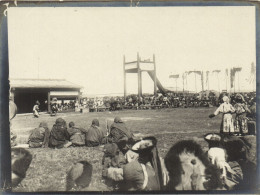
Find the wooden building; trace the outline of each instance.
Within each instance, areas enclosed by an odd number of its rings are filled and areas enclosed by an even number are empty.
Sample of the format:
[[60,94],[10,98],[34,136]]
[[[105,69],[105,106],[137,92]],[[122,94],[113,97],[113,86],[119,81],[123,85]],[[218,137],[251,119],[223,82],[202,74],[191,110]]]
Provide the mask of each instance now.
[[32,112],[33,107],[38,99],[40,103],[40,111],[46,111],[50,112],[50,106],[52,98],[55,97],[59,100],[79,100],[81,94],[80,90],[82,87],[68,81],[64,79],[10,79],[10,95],[16,104],[18,108],[18,113],[28,113]]

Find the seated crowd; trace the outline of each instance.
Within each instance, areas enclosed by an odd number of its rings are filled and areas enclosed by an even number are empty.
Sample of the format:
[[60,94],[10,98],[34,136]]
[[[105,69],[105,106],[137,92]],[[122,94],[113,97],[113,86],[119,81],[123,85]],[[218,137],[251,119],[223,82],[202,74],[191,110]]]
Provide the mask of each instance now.
[[[33,130],[29,138],[29,146],[33,148],[38,147],[64,148],[75,146],[85,146],[92,147],[104,145],[104,153],[102,161],[103,170],[102,175],[107,185],[111,186],[114,190],[127,191],[139,191],[162,190],[166,191],[185,190],[235,190],[256,189],[256,164],[248,159],[248,155],[251,145],[244,137],[239,137],[231,135],[217,134],[212,133],[205,135],[204,139],[208,142],[209,150],[204,152],[199,144],[191,140],[182,140],[173,145],[169,150],[164,159],[159,157],[157,147],[157,140],[154,136],[140,138],[134,136],[132,132],[127,128],[125,123],[117,116],[107,133],[100,128],[98,119],[94,119],[88,130],[76,126],[74,122],[70,122],[68,129],[65,120],[58,118],[50,131],[46,123],[42,122],[39,127]],[[92,165],[86,161],[80,161],[72,166],[67,175],[67,190],[85,188],[90,184],[92,173]]]

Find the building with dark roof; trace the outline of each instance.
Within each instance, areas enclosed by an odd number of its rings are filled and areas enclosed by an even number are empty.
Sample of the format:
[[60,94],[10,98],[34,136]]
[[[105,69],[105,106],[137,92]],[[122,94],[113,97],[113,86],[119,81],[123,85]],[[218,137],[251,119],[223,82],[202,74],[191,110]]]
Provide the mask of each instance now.
[[18,113],[27,113],[32,112],[33,107],[38,99],[40,103],[40,111],[46,111],[50,112],[50,106],[52,98],[56,97],[59,100],[79,100],[81,94],[80,90],[82,87],[76,84],[70,82],[64,79],[10,79],[10,85],[11,97],[17,105],[18,109]]

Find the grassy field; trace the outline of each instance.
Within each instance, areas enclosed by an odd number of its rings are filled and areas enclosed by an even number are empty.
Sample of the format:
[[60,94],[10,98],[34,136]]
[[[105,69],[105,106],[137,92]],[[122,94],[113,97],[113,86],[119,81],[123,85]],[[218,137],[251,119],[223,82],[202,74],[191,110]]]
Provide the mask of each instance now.
[[[48,115],[41,115],[40,118],[35,118],[31,115],[17,115],[12,121],[12,126],[13,132],[17,134],[17,139],[18,143],[26,143],[31,130],[38,126],[41,121],[46,121],[50,129],[57,118],[61,117],[68,123],[73,120],[76,125],[84,128],[88,128],[94,118],[99,119],[101,128],[102,126],[105,130],[106,120],[111,124],[115,116],[120,116],[129,129],[133,131],[135,135],[141,136],[154,135],[158,140],[158,148],[160,157],[164,157],[171,146],[178,141],[188,139],[194,140],[201,144],[203,149],[208,150],[207,145],[202,136],[211,132],[219,132],[219,128],[221,120],[221,115],[209,120],[208,115],[213,112],[216,108],[177,108],[175,109],[149,110],[128,110],[112,112],[88,113],[69,113],[59,114],[53,118]],[[81,190],[88,191],[109,191],[112,189],[104,184],[101,174],[102,167],[101,162],[103,154],[102,147],[91,148],[85,147],[78,147],[78,148],[50,149],[29,149],[33,156],[32,162],[27,172],[26,178],[22,181],[20,185],[14,189],[15,192],[36,191],[65,191],[65,183],[66,173],[74,163],[80,160],[87,160],[92,164],[94,168],[92,180],[90,186]],[[255,160],[255,148],[251,159]],[[254,148],[257,146],[253,145]]]

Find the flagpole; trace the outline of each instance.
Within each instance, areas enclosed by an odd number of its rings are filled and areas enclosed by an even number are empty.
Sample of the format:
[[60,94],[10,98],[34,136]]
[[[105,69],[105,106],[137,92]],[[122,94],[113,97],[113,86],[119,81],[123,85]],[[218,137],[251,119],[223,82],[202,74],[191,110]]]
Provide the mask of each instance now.
[[182,76],[183,82],[183,94],[184,92],[184,72]]
[[228,69],[226,69],[226,91],[228,91],[227,83],[228,79]]
[[239,76],[240,72],[238,72],[238,90],[240,93],[240,87]]
[[176,89],[176,94],[177,92],[177,78],[175,79]]
[[235,92],[235,82],[236,84],[235,79],[236,81],[235,77],[236,79],[235,75],[236,73],[234,71],[234,94]]
[[219,79],[219,73],[217,71],[217,75],[218,85],[218,89],[220,93]]
[[208,74],[208,90],[210,90],[210,86],[209,77],[209,72]]
[[195,88],[197,94],[197,90],[196,79],[196,73],[194,71],[195,77]]

